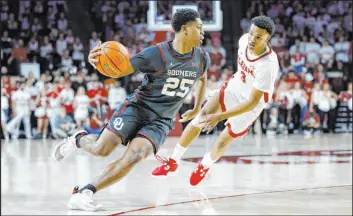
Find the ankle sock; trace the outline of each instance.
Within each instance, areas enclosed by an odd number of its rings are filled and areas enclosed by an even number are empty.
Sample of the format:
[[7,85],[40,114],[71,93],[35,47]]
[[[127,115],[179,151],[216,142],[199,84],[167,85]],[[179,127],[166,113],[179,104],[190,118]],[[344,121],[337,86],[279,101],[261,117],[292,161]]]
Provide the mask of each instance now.
[[185,152],[187,148],[186,148],[182,146],[178,143],[177,144],[175,148],[171,157],[173,159],[178,163],[180,163],[178,162],[182,159],[181,158]]
[[87,189],[92,191],[94,193],[98,192],[97,191],[95,187],[96,186],[94,186],[91,184],[87,184],[87,185],[80,189],[79,190],[78,192],[81,193],[82,191]]
[[201,162],[202,165],[204,165],[204,167],[209,168],[213,163],[217,161],[218,160],[213,160],[211,157],[211,153],[209,152],[210,153],[206,153],[203,158]]
[[88,134],[84,132],[81,133],[77,135],[76,136],[75,141],[77,148],[81,148],[80,144],[79,143],[80,139],[84,136]]

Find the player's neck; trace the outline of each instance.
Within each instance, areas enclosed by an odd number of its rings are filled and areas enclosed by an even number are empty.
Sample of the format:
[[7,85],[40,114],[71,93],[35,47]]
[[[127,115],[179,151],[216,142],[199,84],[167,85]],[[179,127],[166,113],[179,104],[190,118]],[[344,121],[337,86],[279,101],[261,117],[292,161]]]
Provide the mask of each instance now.
[[250,51],[249,49],[250,54],[255,55],[253,56],[258,56],[262,54],[266,51],[267,45],[265,45],[265,46],[260,48],[256,50]]
[[185,40],[180,39],[182,38],[177,38],[177,37],[173,40],[172,44],[174,49],[177,53],[184,55],[183,54],[189,53],[192,49],[193,47],[189,45],[185,42]]

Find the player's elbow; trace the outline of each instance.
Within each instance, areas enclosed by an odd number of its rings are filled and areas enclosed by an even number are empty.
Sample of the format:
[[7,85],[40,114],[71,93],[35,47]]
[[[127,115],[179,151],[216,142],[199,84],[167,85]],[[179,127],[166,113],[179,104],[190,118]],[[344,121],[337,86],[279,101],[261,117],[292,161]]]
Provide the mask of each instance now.
[[255,108],[259,102],[259,99],[255,98],[250,98],[248,102],[249,111],[250,110],[251,110]]

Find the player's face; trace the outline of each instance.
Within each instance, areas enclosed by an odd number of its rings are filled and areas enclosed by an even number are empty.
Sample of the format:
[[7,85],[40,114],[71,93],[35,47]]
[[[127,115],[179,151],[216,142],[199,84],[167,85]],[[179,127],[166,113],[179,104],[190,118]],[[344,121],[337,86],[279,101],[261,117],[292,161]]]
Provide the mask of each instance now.
[[270,34],[264,29],[260,28],[253,24],[252,24],[250,28],[248,42],[248,49],[252,51],[255,51],[263,49],[266,44],[269,40],[270,38]]
[[191,22],[186,25],[185,26],[184,34],[185,34],[187,38],[190,42],[192,46],[200,46],[202,43],[204,38],[204,34],[202,22],[200,18],[195,18],[197,19],[193,22]]

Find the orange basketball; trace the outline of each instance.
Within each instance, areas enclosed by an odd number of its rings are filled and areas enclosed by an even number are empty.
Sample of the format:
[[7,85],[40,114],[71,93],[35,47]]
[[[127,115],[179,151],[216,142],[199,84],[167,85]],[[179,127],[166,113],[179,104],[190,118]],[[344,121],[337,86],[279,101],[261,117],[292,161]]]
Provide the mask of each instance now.
[[107,41],[101,45],[102,49],[102,54],[96,57],[96,58],[100,61],[96,63],[96,67],[99,72],[104,75],[108,77],[115,78],[121,77],[121,74],[125,71],[126,71],[129,65],[130,57],[128,51],[126,47],[120,43],[115,41]]

